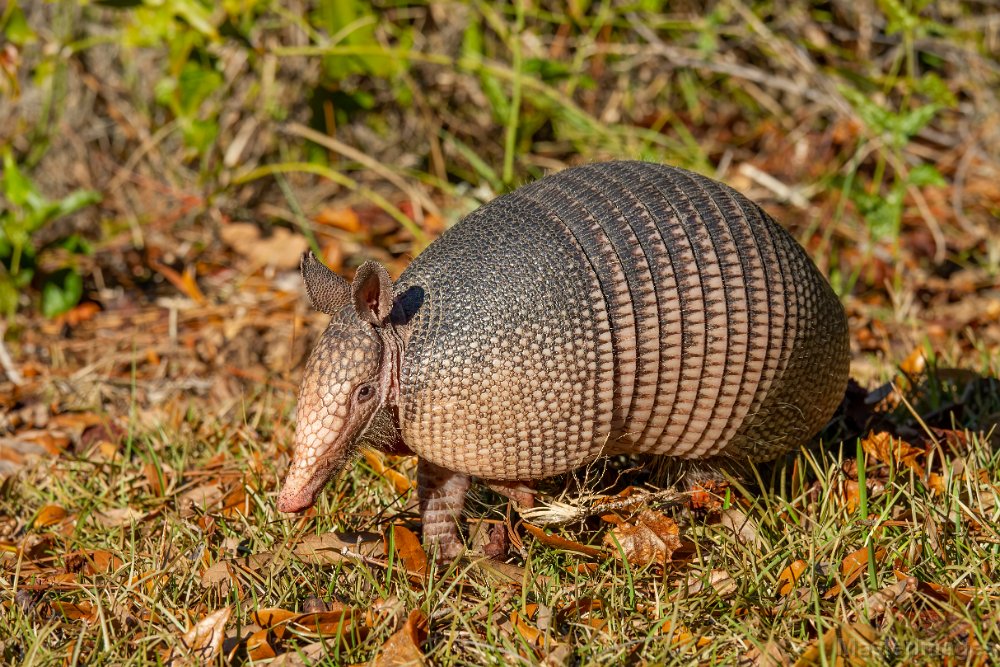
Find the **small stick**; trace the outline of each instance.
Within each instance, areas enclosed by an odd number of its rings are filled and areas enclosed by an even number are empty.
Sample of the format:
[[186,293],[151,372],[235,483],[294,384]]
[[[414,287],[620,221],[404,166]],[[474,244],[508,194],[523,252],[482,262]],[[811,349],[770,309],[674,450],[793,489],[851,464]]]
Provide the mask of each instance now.
[[7,327],[6,323],[0,323],[0,366],[10,381],[16,386],[23,386],[26,382],[14,364],[12,359],[9,354],[5,344],[4,339]]

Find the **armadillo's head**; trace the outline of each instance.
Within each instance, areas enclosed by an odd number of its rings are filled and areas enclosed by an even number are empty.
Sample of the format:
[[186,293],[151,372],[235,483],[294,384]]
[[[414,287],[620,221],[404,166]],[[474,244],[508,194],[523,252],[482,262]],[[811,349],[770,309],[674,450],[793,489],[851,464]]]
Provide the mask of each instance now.
[[293,460],[278,498],[278,510],[285,512],[297,512],[312,506],[325,483],[346,464],[378,413],[392,395],[396,382],[398,352],[388,321],[392,305],[391,280],[383,267],[370,261],[359,268],[352,286],[328,269],[310,252],[303,256],[301,267],[307,291],[314,306],[333,318],[310,355],[299,391]]

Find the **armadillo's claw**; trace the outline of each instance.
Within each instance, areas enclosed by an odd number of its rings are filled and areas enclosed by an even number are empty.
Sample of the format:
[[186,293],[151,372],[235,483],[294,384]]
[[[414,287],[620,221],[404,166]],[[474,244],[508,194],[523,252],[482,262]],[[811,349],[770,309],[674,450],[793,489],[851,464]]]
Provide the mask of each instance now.
[[536,493],[533,480],[523,481],[493,480],[481,480],[487,487],[513,501],[518,510],[534,508]]

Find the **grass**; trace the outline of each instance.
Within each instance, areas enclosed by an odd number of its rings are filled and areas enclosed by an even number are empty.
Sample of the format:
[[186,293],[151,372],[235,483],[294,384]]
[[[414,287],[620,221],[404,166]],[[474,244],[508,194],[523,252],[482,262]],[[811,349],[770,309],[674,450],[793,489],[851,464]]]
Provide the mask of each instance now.
[[[214,663],[311,662],[393,664],[423,654],[430,664],[837,664],[985,664],[998,649],[995,575],[1000,565],[998,399],[1000,148],[987,125],[1000,89],[995,30],[980,4],[879,1],[865,14],[844,5],[726,1],[692,12],[661,3],[422,3],[258,0],[242,6],[197,2],[114,8],[70,2],[9,4],[0,16],[0,151],[24,180],[4,180],[2,192],[36,192],[46,202],[80,201],[41,217],[8,195],[0,207],[4,229],[26,229],[14,268],[0,243],[0,288],[6,296],[0,362],[0,661],[25,664],[180,664],[196,649]],[[667,564],[621,561],[628,547],[598,515],[551,531],[599,549],[597,556],[570,552],[529,535],[505,500],[479,489],[466,515],[509,530],[514,542],[501,559],[473,558],[422,573],[411,459],[360,460],[335,481],[305,518],[286,518],[273,508],[277,485],[287,466],[296,382],[324,318],[307,312],[292,266],[260,254],[277,227],[303,237],[341,273],[374,256],[397,275],[412,256],[462,214],[505,190],[569,164],[620,157],[672,162],[718,177],[759,201],[794,232],[841,294],[851,320],[852,374],[862,385],[819,442],[699,503],[649,502],[679,525],[681,545]],[[222,240],[235,222],[250,222],[261,233],[240,249]],[[640,469],[609,489],[650,481]],[[42,296],[58,288],[49,315],[38,314]],[[614,461],[608,480],[630,463]]]
[[[211,421],[196,403],[159,428],[133,423],[130,458],[126,436],[113,449],[100,442],[6,482],[0,511],[15,522],[17,547],[4,553],[4,576],[15,595],[0,609],[5,660],[29,663],[145,664],[162,657],[206,611],[232,607],[225,652],[244,663],[255,611],[277,607],[296,611],[311,596],[367,612],[364,623],[336,638],[326,651],[331,662],[360,663],[371,659],[415,608],[430,618],[430,634],[424,647],[433,664],[533,664],[550,656],[586,663],[734,663],[763,651],[791,657],[806,654],[825,633],[857,626],[871,628],[871,642],[849,650],[849,655],[873,664],[939,664],[944,655],[975,664],[998,644],[993,573],[1000,564],[998,492],[1000,457],[980,435],[968,439],[963,457],[938,460],[942,487],[936,491],[910,468],[868,460],[868,494],[859,494],[863,469],[828,448],[800,452],[760,482],[761,491],[733,492],[730,510],[668,510],[680,522],[689,553],[668,566],[626,564],[611,556],[581,557],[539,543],[521,531],[525,552],[505,566],[479,557],[432,569],[426,578],[411,576],[396,550],[364,560],[345,558],[321,564],[295,556],[294,546],[316,534],[364,531],[391,535],[395,521],[413,527],[412,492],[401,496],[391,481],[363,462],[353,466],[327,490],[313,514],[298,520],[277,514],[272,499],[278,476],[274,446],[287,446],[287,436],[262,433],[263,423],[287,421],[289,395],[262,395],[242,421]],[[508,510],[497,496],[480,491],[468,514],[501,520]],[[600,522],[563,529],[569,539],[589,541],[601,536]],[[221,562],[229,563],[229,575],[206,585],[206,570]],[[798,560],[805,568],[793,584],[783,572]],[[917,578],[906,593],[889,589],[906,575]],[[844,655],[846,644],[833,642],[823,659]],[[284,639],[284,647],[307,646],[316,639]],[[852,559],[861,558],[861,576],[849,578]],[[877,595],[890,596],[883,612],[874,611]]]

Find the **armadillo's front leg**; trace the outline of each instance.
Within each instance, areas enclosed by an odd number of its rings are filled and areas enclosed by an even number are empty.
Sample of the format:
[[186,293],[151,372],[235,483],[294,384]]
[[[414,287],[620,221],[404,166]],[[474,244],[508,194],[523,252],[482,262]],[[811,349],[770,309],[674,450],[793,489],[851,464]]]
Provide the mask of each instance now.
[[464,474],[450,471],[421,458],[417,469],[419,505],[423,527],[423,542],[426,549],[432,553],[436,550],[438,559],[452,561],[462,553],[464,546],[458,529],[466,494],[470,485],[470,477]]

